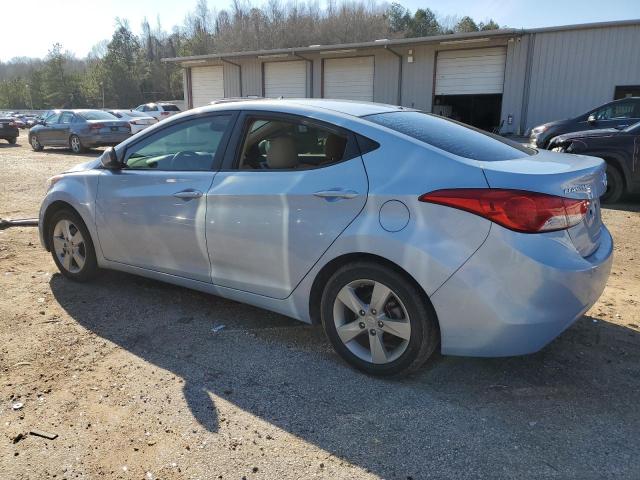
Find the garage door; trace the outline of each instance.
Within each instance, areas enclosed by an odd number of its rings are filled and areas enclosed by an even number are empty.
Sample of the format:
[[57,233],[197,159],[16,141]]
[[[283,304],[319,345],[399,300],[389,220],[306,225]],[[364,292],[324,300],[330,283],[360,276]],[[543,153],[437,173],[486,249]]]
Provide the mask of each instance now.
[[285,62],[270,62],[264,64],[265,86],[265,97],[302,98],[306,97],[306,76],[307,66],[305,61],[287,61]]
[[325,59],[324,63],[323,98],[355,100],[364,101],[373,101],[374,93],[373,89],[374,71],[374,56],[368,56],[366,57],[358,57],[334,59]]
[[214,100],[224,98],[223,66],[209,66],[207,67],[196,67],[191,69],[192,100],[194,109],[196,107],[207,105]]
[[436,72],[436,82],[435,95],[486,94],[499,94],[503,92],[504,75],[506,58],[506,48],[502,47],[487,48],[463,50],[441,51],[437,53]]

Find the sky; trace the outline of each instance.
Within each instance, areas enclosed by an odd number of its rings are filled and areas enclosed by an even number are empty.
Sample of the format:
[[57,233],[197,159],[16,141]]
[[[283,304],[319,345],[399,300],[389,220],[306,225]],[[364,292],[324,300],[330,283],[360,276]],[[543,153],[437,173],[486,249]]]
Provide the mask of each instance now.
[[[116,17],[128,19],[133,30],[139,34],[141,21],[146,17],[153,26],[159,18],[164,29],[170,31],[173,26],[182,24],[186,14],[194,9],[197,0],[30,0],[22,5],[11,0],[0,0],[0,3],[11,3],[11,8],[2,8],[3,13],[0,19],[0,31],[3,39],[0,43],[0,62],[19,56],[44,57],[53,44],[58,42],[78,57],[84,57],[96,43],[110,38],[114,29]],[[517,28],[526,28],[640,18],[640,0],[535,0],[395,0],[411,10],[428,7],[440,15],[468,15],[480,22],[492,18],[501,25]],[[230,0],[209,0],[210,7],[218,10],[229,7]],[[253,0],[252,5],[262,5],[262,0]]]

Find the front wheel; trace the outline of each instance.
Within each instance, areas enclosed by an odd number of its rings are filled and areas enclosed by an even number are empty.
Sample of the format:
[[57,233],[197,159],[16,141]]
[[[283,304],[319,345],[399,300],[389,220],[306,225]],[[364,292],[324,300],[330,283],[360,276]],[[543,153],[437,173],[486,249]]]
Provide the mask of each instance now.
[[69,140],[70,150],[71,148],[72,152],[77,154],[81,153],[85,151],[85,147],[82,144],[79,137],[76,135],[72,135]]
[[95,250],[89,233],[84,223],[78,214],[71,210],[64,209],[56,212],[49,223],[50,227],[48,234],[49,244],[54,261],[62,274],[69,279],[77,281],[87,281],[94,277],[98,270]]
[[43,150],[43,146],[39,141],[37,135],[32,135],[30,139],[30,143],[34,151],[41,151]]
[[328,281],[321,300],[321,316],[325,331],[335,350],[351,365],[369,374],[381,376],[403,375],[420,368],[434,352],[440,340],[440,336],[435,313],[424,297],[424,293],[403,275],[391,268],[373,262],[363,261],[349,264],[339,269]]
[[605,193],[602,197],[602,202],[611,204],[619,201],[624,193],[624,183],[623,178],[618,168],[610,164],[607,164],[606,172],[607,178],[607,188]]

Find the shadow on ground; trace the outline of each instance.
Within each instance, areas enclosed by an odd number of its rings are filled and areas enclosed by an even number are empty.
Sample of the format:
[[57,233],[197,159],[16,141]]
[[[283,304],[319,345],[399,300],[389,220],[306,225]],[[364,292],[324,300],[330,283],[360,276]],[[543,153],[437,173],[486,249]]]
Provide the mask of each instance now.
[[[419,374],[402,380],[383,380],[367,377],[345,366],[329,347],[320,328],[305,325],[279,315],[212,296],[116,272],[106,272],[93,284],[74,284],[57,274],[51,278],[51,288],[58,302],[81,325],[146,360],[185,379],[184,398],[195,420],[212,432],[218,431],[218,416],[208,392],[231,401],[240,408],[339,457],[385,478],[490,477],[512,476],[594,478],[611,475],[640,476],[640,461],[636,450],[640,437],[640,335],[634,330],[586,316],[542,352],[526,357],[502,359],[437,358]],[[226,329],[213,334],[213,324],[226,324]]]

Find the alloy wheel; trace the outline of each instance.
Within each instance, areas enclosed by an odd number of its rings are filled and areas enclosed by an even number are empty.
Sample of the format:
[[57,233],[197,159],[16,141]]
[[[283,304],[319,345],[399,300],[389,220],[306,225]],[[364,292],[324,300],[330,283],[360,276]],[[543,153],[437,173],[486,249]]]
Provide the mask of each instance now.
[[71,139],[71,147],[72,151],[76,153],[80,152],[81,148],[81,146],[79,138],[76,136],[72,136]]
[[40,145],[37,137],[35,135],[31,137],[31,144],[33,149],[36,150],[40,147]]
[[411,335],[411,324],[407,310],[397,295],[388,286],[376,281],[363,279],[350,282],[340,290],[334,302],[333,317],[338,335],[345,346],[355,355],[362,360],[375,364],[384,364],[392,362],[400,357],[407,349]]
[[71,273],[77,273],[81,271],[85,265],[87,252],[85,242],[80,229],[71,221],[66,219],[62,219],[55,225],[53,233],[53,248],[58,259],[63,268]]

